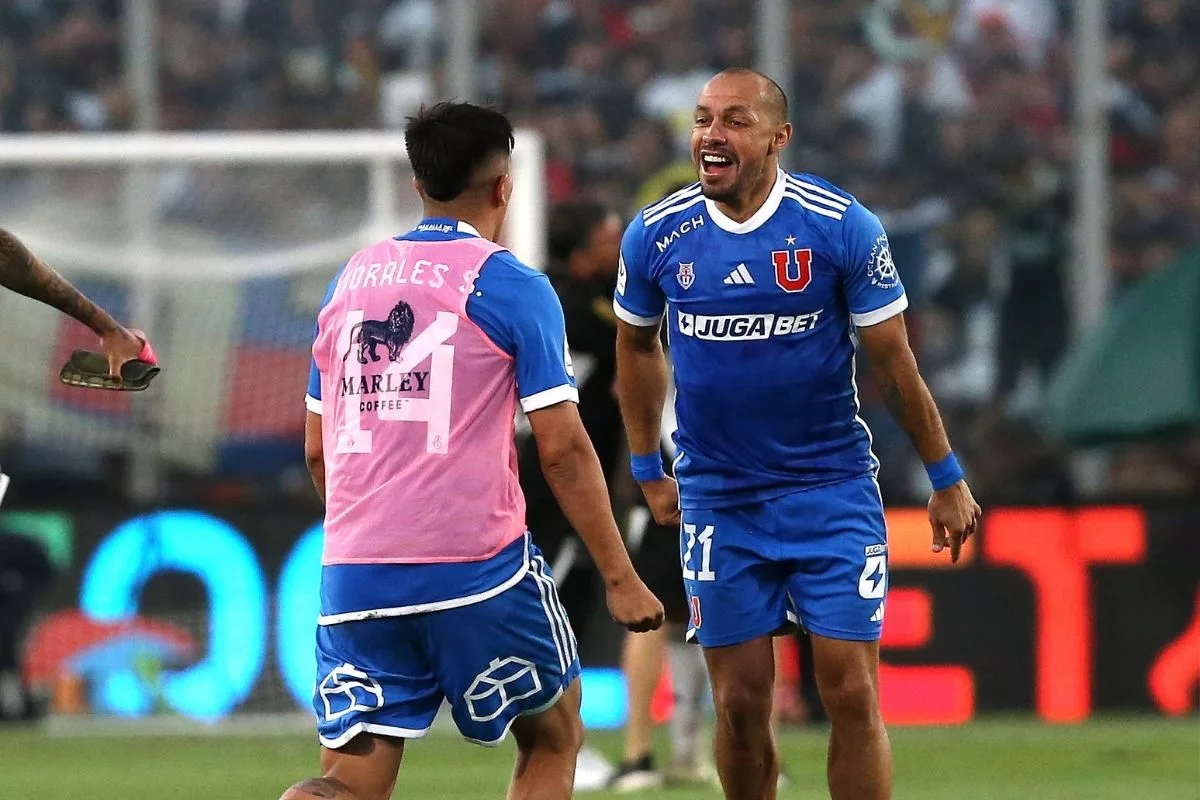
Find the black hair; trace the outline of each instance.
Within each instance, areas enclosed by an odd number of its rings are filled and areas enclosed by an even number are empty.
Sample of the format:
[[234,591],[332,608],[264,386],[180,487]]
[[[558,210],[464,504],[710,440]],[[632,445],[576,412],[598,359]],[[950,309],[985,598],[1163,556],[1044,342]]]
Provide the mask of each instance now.
[[417,115],[409,118],[405,130],[406,148],[411,166],[426,195],[436,201],[451,202],[467,189],[477,170],[495,155],[510,155],[514,144],[513,124],[500,112],[473,104],[446,101],[428,108],[423,106]]
[[586,246],[594,231],[614,213],[602,203],[588,199],[575,199],[560,203],[553,208],[549,216],[548,233],[548,252],[551,258],[563,263],[576,251]]

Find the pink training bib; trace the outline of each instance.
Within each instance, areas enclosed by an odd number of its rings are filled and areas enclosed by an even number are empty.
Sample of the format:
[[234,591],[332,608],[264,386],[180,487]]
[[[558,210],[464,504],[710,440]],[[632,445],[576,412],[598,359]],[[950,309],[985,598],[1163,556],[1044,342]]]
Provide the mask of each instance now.
[[356,254],[345,269],[327,306],[320,312],[313,354],[321,376],[326,495],[324,564],[458,562],[484,560],[525,533],[525,503],[518,483],[514,428],[516,389],[513,361],[466,314],[466,304],[485,260],[503,248],[478,236],[447,241],[382,241]]

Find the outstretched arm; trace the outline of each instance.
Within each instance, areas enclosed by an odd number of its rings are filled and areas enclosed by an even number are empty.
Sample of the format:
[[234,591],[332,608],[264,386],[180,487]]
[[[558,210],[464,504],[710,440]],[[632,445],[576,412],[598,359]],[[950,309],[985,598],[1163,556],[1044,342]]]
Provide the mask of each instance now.
[[110,374],[119,378],[123,363],[142,357],[146,346],[142,338],[122,326],[105,311],[86,297],[41,259],[36,256],[11,233],[0,227],[0,285],[18,293],[51,306],[79,321],[100,337],[102,347],[109,360]]
[[76,319],[101,337],[112,334],[121,329],[120,325],[106,312],[87,298],[41,259],[36,256],[8,231],[0,227],[0,284],[18,293],[49,305]]
[[859,340],[877,374],[884,400],[891,414],[911,440],[930,474],[935,489],[928,509],[934,530],[933,550],[939,553],[948,543],[953,561],[957,561],[962,543],[976,530],[981,512],[961,474],[951,449],[942,420],[932,396],[918,369],[914,355],[909,345],[903,315],[897,314],[879,323],[858,329]]

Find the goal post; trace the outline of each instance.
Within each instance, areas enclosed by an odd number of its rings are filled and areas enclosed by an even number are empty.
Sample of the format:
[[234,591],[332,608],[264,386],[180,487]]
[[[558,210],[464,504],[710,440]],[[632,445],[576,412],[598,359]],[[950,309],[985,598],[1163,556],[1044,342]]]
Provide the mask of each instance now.
[[[375,235],[384,236],[394,232],[401,204],[398,194],[411,194],[411,187],[394,182],[394,166],[408,163],[403,136],[385,132],[297,132],[260,134],[226,133],[178,133],[0,135],[0,169],[70,167],[124,167],[218,165],[361,165],[370,169],[371,191],[369,202]],[[514,192],[504,234],[505,244],[524,262],[541,269],[545,251],[545,168],[541,134],[524,128],[516,132],[513,159]]]
[[[134,493],[152,502],[157,478],[168,468],[189,473],[270,471],[273,460],[260,454],[292,446],[303,427],[303,392],[313,320],[327,282],[352,253],[373,241],[409,229],[421,216],[401,133],[381,132],[190,133],[0,136],[0,223],[126,323],[146,328],[167,370],[151,392],[134,398],[57,387],[57,369],[73,347],[93,345],[87,332],[50,310],[6,292],[0,294],[0,370],[7,377],[0,392],[0,435],[28,450],[59,451],[70,468],[89,469],[81,451],[116,452],[130,456]],[[513,155],[514,191],[502,241],[522,260],[540,270],[545,264],[546,195],[543,144],[537,132],[519,130]]]

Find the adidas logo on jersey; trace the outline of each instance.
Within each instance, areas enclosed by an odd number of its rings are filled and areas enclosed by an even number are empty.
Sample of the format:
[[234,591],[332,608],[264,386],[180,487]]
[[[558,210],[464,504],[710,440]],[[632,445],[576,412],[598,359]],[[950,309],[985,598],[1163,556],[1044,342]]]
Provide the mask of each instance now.
[[884,617],[884,604],[880,602],[880,604],[872,615],[870,619],[871,622],[882,622]]
[[754,285],[755,283],[753,276],[749,272],[744,262],[740,264],[722,281],[726,285]]

